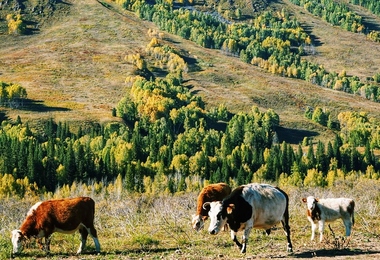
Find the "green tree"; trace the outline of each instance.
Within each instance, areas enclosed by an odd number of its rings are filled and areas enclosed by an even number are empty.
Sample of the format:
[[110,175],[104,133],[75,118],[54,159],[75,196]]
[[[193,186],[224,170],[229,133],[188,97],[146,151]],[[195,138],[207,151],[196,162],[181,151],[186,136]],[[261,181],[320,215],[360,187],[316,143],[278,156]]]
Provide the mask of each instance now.
[[318,107],[314,110],[312,117],[312,120],[315,122],[321,124],[319,125],[327,126],[328,117],[326,113],[324,112],[322,108]]

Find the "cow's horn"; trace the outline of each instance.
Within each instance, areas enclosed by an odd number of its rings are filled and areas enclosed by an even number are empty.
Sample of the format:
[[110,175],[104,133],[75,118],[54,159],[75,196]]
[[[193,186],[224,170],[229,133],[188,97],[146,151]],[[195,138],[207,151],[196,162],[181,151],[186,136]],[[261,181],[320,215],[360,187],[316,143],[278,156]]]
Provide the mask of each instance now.
[[207,209],[205,208],[210,206],[210,202],[205,202],[203,205],[203,209]]

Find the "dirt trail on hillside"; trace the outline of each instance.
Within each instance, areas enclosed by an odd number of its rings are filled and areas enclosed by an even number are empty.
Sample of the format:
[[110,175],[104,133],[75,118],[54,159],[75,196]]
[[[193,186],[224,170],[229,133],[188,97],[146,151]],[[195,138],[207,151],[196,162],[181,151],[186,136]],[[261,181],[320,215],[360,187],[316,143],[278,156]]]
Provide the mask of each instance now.
[[[353,33],[345,31],[339,27],[332,26],[319,18],[307,12],[304,8],[293,4],[288,0],[282,0],[278,3],[294,14],[301,23],[303,27],[313,37],[313,43],[316,47],[317,55],[306,57],[311,61],[319,64],[323,64],[328,71],[340,72],[344,70],[350,75],[355,75],[362,78],[371,77],[380,72],[380,44],[367,40],[364,34]],[[380,26],[380,18],[363,12],[360,15],[365,15],[367,23],[378,24],[375,26]]]

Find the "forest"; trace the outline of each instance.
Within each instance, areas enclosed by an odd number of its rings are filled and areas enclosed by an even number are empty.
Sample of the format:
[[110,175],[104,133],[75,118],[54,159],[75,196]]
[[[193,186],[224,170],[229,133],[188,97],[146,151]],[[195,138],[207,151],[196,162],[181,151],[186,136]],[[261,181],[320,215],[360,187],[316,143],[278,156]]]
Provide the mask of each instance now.
[[[135,67],[134,75],[126,77],[127,90],[112,112],[113,116],[121,118],[123,122],[101,124],[94,122],[91,127],[73,132],[70,123],[47,120],[37,129],[33,129],[19,117],[16,122],[3,121],[0,136],[0,167],[2,196],[13,194],[23,197],[28,185],[50,193],[60,186],[89,180],[100,181],[112,181],[119,177],[125,180],[125,188],[131,192],[145,193],[148,189],[158,192],[174,193],[191,189],[191,179],[240,184],[257,181],[267,181],[292,184],[296,186],[330,186],[338,179],[359,178],[378,179],[380,167],[378,152],[380,148],[380,124],[377,118],[370,117],[365,113],[347,111],[334,115],[322,107],[307,107],[304,116],[309,120],[335,132],[335,140],[313,142],[312,138],[305,137],[303,141],[297,145],[279,141],[277,132],[281,118],[271,109],[262,111],[254,105],[249,112],[231,113],[224,104],[206,109],[205,102],[183,85],[184,77],[191,69],[179,51],[162,42],[158,33],[151,31],[152,39],[143,52],[131,53],[124,60]],[[245,62],[261,67],[273,74],[305,80],[324,87],[359,95],[377,102],[380,94],[378,89],[379,75],[374,75],[370,81],[364,82],[358,76],[350,76],[343,72],[328,72],[320,65],[306,61],[303,57],[307,54],[304,47],[312,45],[310,36],[303,30],[298,21],[283,10],[276,13],[265,11],[249,23],[233,22],[239,18],[222,17],[179,6],[175,3],[160,1],[154,4],[143,1],[115,1],[120,5],[135,12],[140,18],[152,21],[161,29],[190,40],[203,47],[221,49],[228,55],[235,55]],[[335,17],[335,11],[350,14],[336,20],[345,28],[362,28],[360,17],[352,16],[346,6],[334,7],[334,2],[325,0],[323,4],[330,7],[318,13],[325,17]],[[26,89],[16,84],[2,82],[2,106],[22,105],[27,96]],[[307,1],[301,4],[309,11],[314,10]],[[363,29],[354,29],[357,33]]]
[[[223,105],[206,110],[202,98],[193,94],[181,84],[183,74],[187,69],[186,63],[171,47],[161,44],[157,38],[153,38],[146,48],[146,60],[137,54],[124,57],[129,62],[135,64],[137,76],[127,77],[128,89],[113,111],[114,115],[123,119],[123,123],[95,124],[90,128],[71,132],[69,123],[49,120],[39,129],[32,129],[20,118],[14,123],[3,121],[0,136],[0,167],[1,177],[0,192],[2,196],[16,195],[22,197],[32,188],[41,192],[53,192],[57,187],[90,180],[98,182],[106,182],[121,178],[127,191],[141,193],[172,193],[197,189],[199,181],[234,183],[236,185],[252,182],[267,181],[297,186],[323,187],[333,186],[336,181],[350,179],[379,179],[380,163],[375,154],[380,148],[380,132],[378,120],[363,113],[351,112],[341,112],[335,120],[325,111],[320,108],[305,111],[305,115],[309,120],[333,129],[336,133],[335,139],[326,143],[319,141],[315,143],[307,137],[297,146],[283,142],[279,142],[276,131],[281,119],[273,110],[262,111],[253,106],[249,112],[233,114]],[[140,75],[149,75],[148,63],[155,60],[156,66],[170,68],[164,78],[146,78]]]

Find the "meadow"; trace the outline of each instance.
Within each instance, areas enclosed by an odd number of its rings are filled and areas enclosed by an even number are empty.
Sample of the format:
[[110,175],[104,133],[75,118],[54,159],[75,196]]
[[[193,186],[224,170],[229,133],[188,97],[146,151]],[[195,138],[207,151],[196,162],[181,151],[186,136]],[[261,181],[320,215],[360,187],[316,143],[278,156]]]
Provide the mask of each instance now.
[[[265,258],[300,259],[307,259],[315,257],[322,259],[333,257],[340,259],[375,259],[380,257],[379,234],[380,234],[379,219],[380,186],[378,181],[366,180],[358,180],[354,183],[349,181],[337,183],[333,188],[312,188],[282,187],[290,195],[290,222],[294,252],[290,255],[286,251],[286,238],[280,225],[274,228],[268,237],[263,230],[252,230],[246,254],[241,254],[230,238],[229,232],[222,232],[214,236],[208,234],[207,229],[210,220],[206,221],[205,229],[197,233],[191,227],[191,216],[195,211],[197,192],[186,192],[172,195],[138,194],[129,194],[115,183],[111,183],[101,189],[88,185],[75,184],[58,189],[54,194],[46,194],[40,197],[30,196],[22,199],[14,198],[5,198],[0,201],[0,259],[10,259],[11,247],[10,234],[11,230],[19,228],[28,210],[35,202],[53,197],[91,196],[96,202],[95,224],[101,245],[101,254],[96,255],[93,240],[89,237],[86,250],[80,257],[75,254],[80,242],[78,232],[71,235],[55,233],[52,238],[50,255],[46,255],[33,240],[26,244],[22,254],[14,259],[180,259],[261,259]],[[306,216],[306,207],[300,200],[309,194],[320,198],[327,197],[351,197],[356,201],[355,224],[351,238],[344,238],[344,227],[341,221],[330,223],[331,229],[327,226],[323,243],[310,241],[311,228]]]

